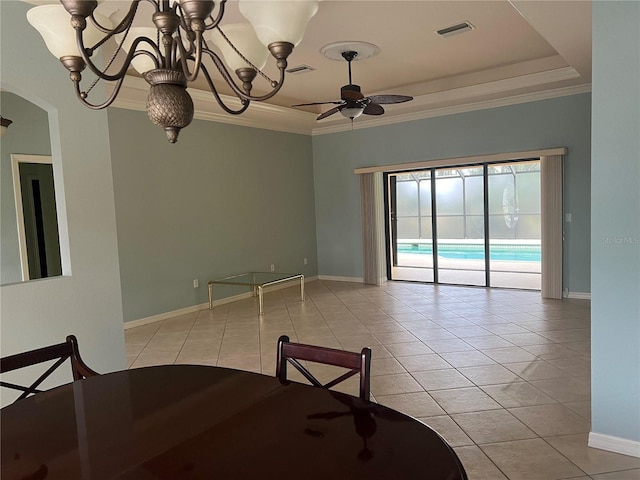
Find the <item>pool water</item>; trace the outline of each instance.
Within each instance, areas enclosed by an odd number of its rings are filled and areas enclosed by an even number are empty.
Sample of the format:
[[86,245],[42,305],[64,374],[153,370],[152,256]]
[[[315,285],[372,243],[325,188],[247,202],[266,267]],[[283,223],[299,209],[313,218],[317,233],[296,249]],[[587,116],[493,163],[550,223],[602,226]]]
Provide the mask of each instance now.
[[[490,245],[490,256],[491,260],[513,261],[541,262],[541,245],[508,244]],[[438,255],[444,258],[482,260],[484,259],[484,246],[479,244],[453,244],[450,243],[438,245]],[[398,243],[398,253],[425,254],[431,255],[433,252],[431,244],[418,244]]]

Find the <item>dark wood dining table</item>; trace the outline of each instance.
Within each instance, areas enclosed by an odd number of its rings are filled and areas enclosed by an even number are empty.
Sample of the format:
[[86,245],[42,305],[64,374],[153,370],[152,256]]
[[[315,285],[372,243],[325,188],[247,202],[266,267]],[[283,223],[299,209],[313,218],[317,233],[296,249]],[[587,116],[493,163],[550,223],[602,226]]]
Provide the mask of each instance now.
[[273,377],[225,368],[188,365],[171,365],[121,371],[73,382],[16,402],[0,410],[1,450],[1,480],[72,479],[304,479],[403,479],[462,480],[467,478],[463,467],[454,451],[439,434],[420,421],[384,406],[344,394],[292,382],[283,384]]

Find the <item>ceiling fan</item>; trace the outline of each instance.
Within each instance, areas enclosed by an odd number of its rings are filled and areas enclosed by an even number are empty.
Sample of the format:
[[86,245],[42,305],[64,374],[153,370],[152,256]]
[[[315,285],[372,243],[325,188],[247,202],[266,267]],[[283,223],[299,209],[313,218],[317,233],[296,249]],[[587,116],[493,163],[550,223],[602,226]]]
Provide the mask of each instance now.
[[413,100],[413,97],[402,95],[374,95],[366,97],[362,94],[360,86],[352,83],[351,62],[357,57],[358,52],[350,50],[341,52],[342,57],[348,62],[349,78],[349,83],[341,87],[341,101],[316,102],[292,105],[292,107],[296,107],[329,104],[338,105],[317,116],[317,120],[321,120],[330,116],[338,112],[352,121],[362,114],[371,115],[381,115],[385,113],[384,108],[380,105],[401,103]]

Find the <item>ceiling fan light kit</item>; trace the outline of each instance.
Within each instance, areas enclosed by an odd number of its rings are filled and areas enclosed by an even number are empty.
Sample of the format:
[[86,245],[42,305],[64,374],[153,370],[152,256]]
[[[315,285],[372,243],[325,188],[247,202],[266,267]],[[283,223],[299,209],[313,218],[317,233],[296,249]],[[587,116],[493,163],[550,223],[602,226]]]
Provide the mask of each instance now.
[[345,117],[352,121],[363,114],[370,115],[383,115],[385,111],[381,104],[392,104],[401,103],[413,100],[412,96],[383,94],[366,97],[362,94],[360,85],[353,84],[351,65],[353,61],[371,57],[379,53],[379,48],[375,45],[365,42],[337,42],[324,46],[320,52],[329,59],[347,61],[348,65],[349,83],[341,87],[341,101],[316,102],[292,105],[296,107],[329,104],[337,105],[319,115],[316,119],[319,121],[339,112]]
[[[152,27],[133,27],[141,0],[129,0],[127,13],[121,21],[115,22],[96,11],[99,0],[60,0],[60,5],[43,5],[32,8],[27,13],[28,22],[42,35],[48,49],[68,70],[78,98],[89,109],[104,109],[114,102],[130,67],[135,68],[151,86],[146,108],[150,120],[164,129],[170,143],[176,143],[180,129],[190,125],[195,111],[186,86],[202,74],[219,106],[229,114],[240,114],[247,110],[251,101],[266,101],[282,89],[289,55],[302,38],[308,22],[318,10],[318,0],[239,0],[239,10],[251,24],[221,26],[227,0],[146,0],[153,6]],[[205,63],[205,58],[214,66],[239,100],[241,107],[234,109],[226,105],[218,93]],[[99,80],[115,83],[112,93],[102,104],[90,103],[88,99],[90,92]],[[113,38],[118,46],[102,70],[92,59],[95,52]],[[253,80],[259,75],[268,81],[270,91],[262,95],[252,95]],[[275,60],[280,79],[272,80],[262,70],[270,53]],[[85,91],[81,89],[82,72],[88,67],[97,78]],[[210,49],[210,45],[217,45],[221,54]]]

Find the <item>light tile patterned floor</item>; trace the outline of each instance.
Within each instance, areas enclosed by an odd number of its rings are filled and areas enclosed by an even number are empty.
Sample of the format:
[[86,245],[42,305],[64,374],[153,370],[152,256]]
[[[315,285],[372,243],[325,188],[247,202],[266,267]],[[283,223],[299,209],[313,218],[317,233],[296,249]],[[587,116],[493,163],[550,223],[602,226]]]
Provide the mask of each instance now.
[[[590,310],[588,300],[542,300],[538,292],[390,282],[380,287],[341,282],[315,281],[306,285],[306,301],[301,304],[297,286],[265,294],[265,316],[258,317],[255,299],[249,299],[125,331],[128,363],[131,368],[160,364],[184,363],[223,366],[274,375],[277,337],[285,333],[294,341],[358,351],[365,345],[373,350],[371,391],[375,401],[420,419],[442,434],[457,451],[471,480],[549,480],[570,479],[619,480],[640,479],[640,459],[586,447],[590,424]],[[321,379],[332,375],[332,367],[317,367],[315,371]],[[349,393],[357,394],[357,379],[341,388]]]

